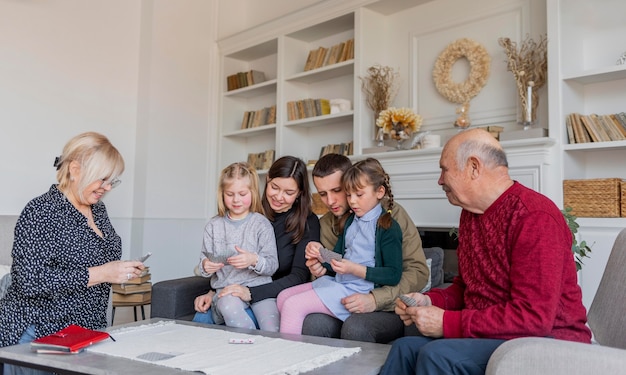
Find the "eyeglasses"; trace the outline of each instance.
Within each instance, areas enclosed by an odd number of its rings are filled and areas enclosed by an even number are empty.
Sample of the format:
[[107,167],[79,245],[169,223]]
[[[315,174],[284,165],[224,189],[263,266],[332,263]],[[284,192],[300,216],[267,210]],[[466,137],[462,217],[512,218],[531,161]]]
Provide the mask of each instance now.
[[108,181],[110,180],[102,179],[101,189],[102,188],[106,188],[109,184],[111,188],[112,189],[120,185],[122,181],[120,179],[116,178],[115,179]]

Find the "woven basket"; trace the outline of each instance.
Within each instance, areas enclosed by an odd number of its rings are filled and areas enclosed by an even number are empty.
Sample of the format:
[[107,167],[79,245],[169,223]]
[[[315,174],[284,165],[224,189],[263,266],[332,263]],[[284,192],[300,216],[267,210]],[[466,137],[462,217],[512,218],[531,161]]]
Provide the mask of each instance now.
[[566,180],[563,181],[564,202],[564,207],[572,207],[572,214],[578,217],[620,217],[621,204],[620,194],[622,194],[620,185],[625,185],[620,178],[606,178],[604,179]]
[[626,217],[626,181],[621,181],[620,185],[621,189],[621,217]]

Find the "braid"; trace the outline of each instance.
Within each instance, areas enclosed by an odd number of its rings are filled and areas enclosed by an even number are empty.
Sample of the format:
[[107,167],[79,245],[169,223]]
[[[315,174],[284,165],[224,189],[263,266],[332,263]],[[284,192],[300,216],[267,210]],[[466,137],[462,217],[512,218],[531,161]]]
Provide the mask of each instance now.
[[385,190],[385,194],[383,198],[388,196],[389,206],[386,211],[378,217],[377,225],[384,229],[389,229],[393,221],[391,213],[394,203],[390,185],[390,178],[383,168],[379,161],[373,158],[367,158],[367,159],[359,161],[346,171],[342,177],[342,183],[343,187],[347,192],[356,191],[366,185],[372,185],[375,190],[381,187]]
[[388,174],[384,172],[384,181],[383,185],[385,189],[386,194],[388,198],[388,206],[385,213],[380,216],[378,220],[378,224],[381,228],[386,229],[390,228],[392,224],[392,216],[391,214],[394,204],[393,194],[391,190],[390,179]]

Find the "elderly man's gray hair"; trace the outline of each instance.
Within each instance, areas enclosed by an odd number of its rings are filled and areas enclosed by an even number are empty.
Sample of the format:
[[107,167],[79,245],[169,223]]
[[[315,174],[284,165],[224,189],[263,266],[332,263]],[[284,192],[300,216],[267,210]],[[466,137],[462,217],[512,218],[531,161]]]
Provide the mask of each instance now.
[[457,150],[456,157],[458,169],[463,170],[467,160],[472,156],[479,158],[486,166],[491,167],[501,166],[508,167],[508,161],[505,152],[500,148],[495,147],[484,142],[473,140],[468,140],[461,143]]

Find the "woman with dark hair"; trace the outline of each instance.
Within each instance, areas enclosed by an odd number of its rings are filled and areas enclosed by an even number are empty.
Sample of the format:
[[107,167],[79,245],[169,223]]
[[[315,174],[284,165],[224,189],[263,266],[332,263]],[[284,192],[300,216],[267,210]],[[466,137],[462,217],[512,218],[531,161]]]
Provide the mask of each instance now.
[[[270,298],[275,299],[283,289],[310,281],[310,272],[305,263],[305,249],[308,242],[313,241],[319,242],[320,234],[320,227],[318,218],[311,210],[311,198],[308,175],[305,163],[301,159],[291,156],[283,156],[274,162],[267,173],[265,189],[262,200],[265,214],[272,224],[276,238],[279,266],[270,283],[249,288],[241,285],[230,285],[221,290],[222,295],[231,294],[251,303],[255,303]],[[209,310],[214,290],[197,297],[194,306],[197,312],[193,321],[213,324]]]

